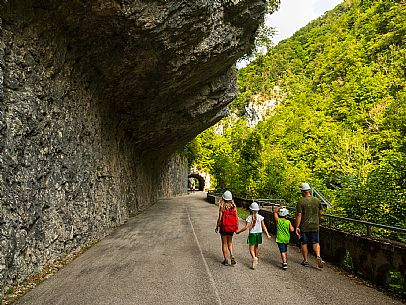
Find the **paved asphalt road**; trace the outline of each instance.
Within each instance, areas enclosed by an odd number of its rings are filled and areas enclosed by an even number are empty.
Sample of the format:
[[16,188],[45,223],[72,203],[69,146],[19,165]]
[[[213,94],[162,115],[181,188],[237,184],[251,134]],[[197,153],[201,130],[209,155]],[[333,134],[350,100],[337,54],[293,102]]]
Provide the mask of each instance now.
[[289,269],[285,271],[280,270],[279,253],[273,240],[265,240],[260,250],[260,260],[256,270],[251,270],[245,231],[235,238],[235,253],[238,264],[234,267],[220,265],[222,260],[220,238],[214,231],[217,214],[217,207],[205,202],[205,193],[198,192],[190,195],[166,200],[162,200],[142,214],[133,218],[61,270],[55,275],[25,295],[17,304],[44,305],[87,305],[116,304],[120,305],[139,304],[225,304],[275,304],[280,305],[299,304],[304,305],[333,304],[375,304],[403,304],[374,289],[363,285],[326,266],[322,271],[318,269],[314,261],[309,269],[300,265],[301,256],[296,247],[289,247]]

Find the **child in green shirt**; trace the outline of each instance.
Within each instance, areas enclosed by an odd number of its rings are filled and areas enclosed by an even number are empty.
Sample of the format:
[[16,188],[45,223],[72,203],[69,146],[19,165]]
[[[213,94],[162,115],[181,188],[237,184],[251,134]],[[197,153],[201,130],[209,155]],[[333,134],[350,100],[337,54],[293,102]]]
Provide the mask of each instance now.
[[294,228],[289,220],[286,218],[289,212],[286,207],[280,206],[274,211],[274,217],[277,228],[276,242],[278,246],[281,255],[282,263],[282,269],[285,270],[287,269],[287,245],[290,240],[290,232],[294,232]]

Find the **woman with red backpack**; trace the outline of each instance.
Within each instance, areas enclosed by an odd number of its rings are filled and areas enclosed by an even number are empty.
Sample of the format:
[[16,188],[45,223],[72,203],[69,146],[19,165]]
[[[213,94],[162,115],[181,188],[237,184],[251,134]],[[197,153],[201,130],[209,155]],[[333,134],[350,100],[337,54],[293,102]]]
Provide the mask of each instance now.
[[222,250],[224,258],[222,264],[226,266],[229,264],[227,256],[227,249],[230,254],[230,262],[232,266],[236,264],[235,258],[233,254],[233,244],[232,242],[234,233],[238,230],[238,218],[237,209],[232,197],[232,193],[229,191],[225,191],[219,204],[219,213],[216,225],[215,231],[216,233],[220,230],[222,245]]

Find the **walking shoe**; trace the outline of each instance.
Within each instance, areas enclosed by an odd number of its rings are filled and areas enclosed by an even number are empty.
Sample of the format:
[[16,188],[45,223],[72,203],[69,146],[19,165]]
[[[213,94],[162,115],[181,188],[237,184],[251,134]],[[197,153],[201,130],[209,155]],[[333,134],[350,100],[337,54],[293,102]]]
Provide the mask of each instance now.
[[310,266],[308,262],[307,261],[303,261],[301,264],[302,266],[309,267]]
[[231,263],[231,265],[235,265],[236,263],[235,257],[233,256],[230,257]]
[[287,266],[288,268],[287,263],[282,263],[282,268],[283,270],[287,270]]
[[258,263],[258,258],[256,257],[255,256],[252,260],[252,269],[255,269]]
[[225,259],[222,263],[224,266],[228,266],[228,261]]
[[319,268],[323,268],[324,266],[324,262],[321,257],[317,257],[316,260],[316,262]]

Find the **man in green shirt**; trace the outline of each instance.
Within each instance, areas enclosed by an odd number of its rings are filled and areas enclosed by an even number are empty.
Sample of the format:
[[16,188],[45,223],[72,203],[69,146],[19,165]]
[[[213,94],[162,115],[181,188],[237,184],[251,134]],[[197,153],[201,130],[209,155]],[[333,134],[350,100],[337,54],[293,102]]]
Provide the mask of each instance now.
[[301,243],[301,251],[304,259],[301,264],[307,267],[309,266],[308,259],[308,250],[307,245],[311,244],[316,255],[316,261],[319,268],[323,268],[324,262],[320,256],[319,231],[319,224],[322,213],[322,206],[320,201],[318,198],[311,196],[309,183],[302,183],[300,187],[302,193],[302,197],[299,201],[297,205],[296,228],[296,233],[300,239]]

